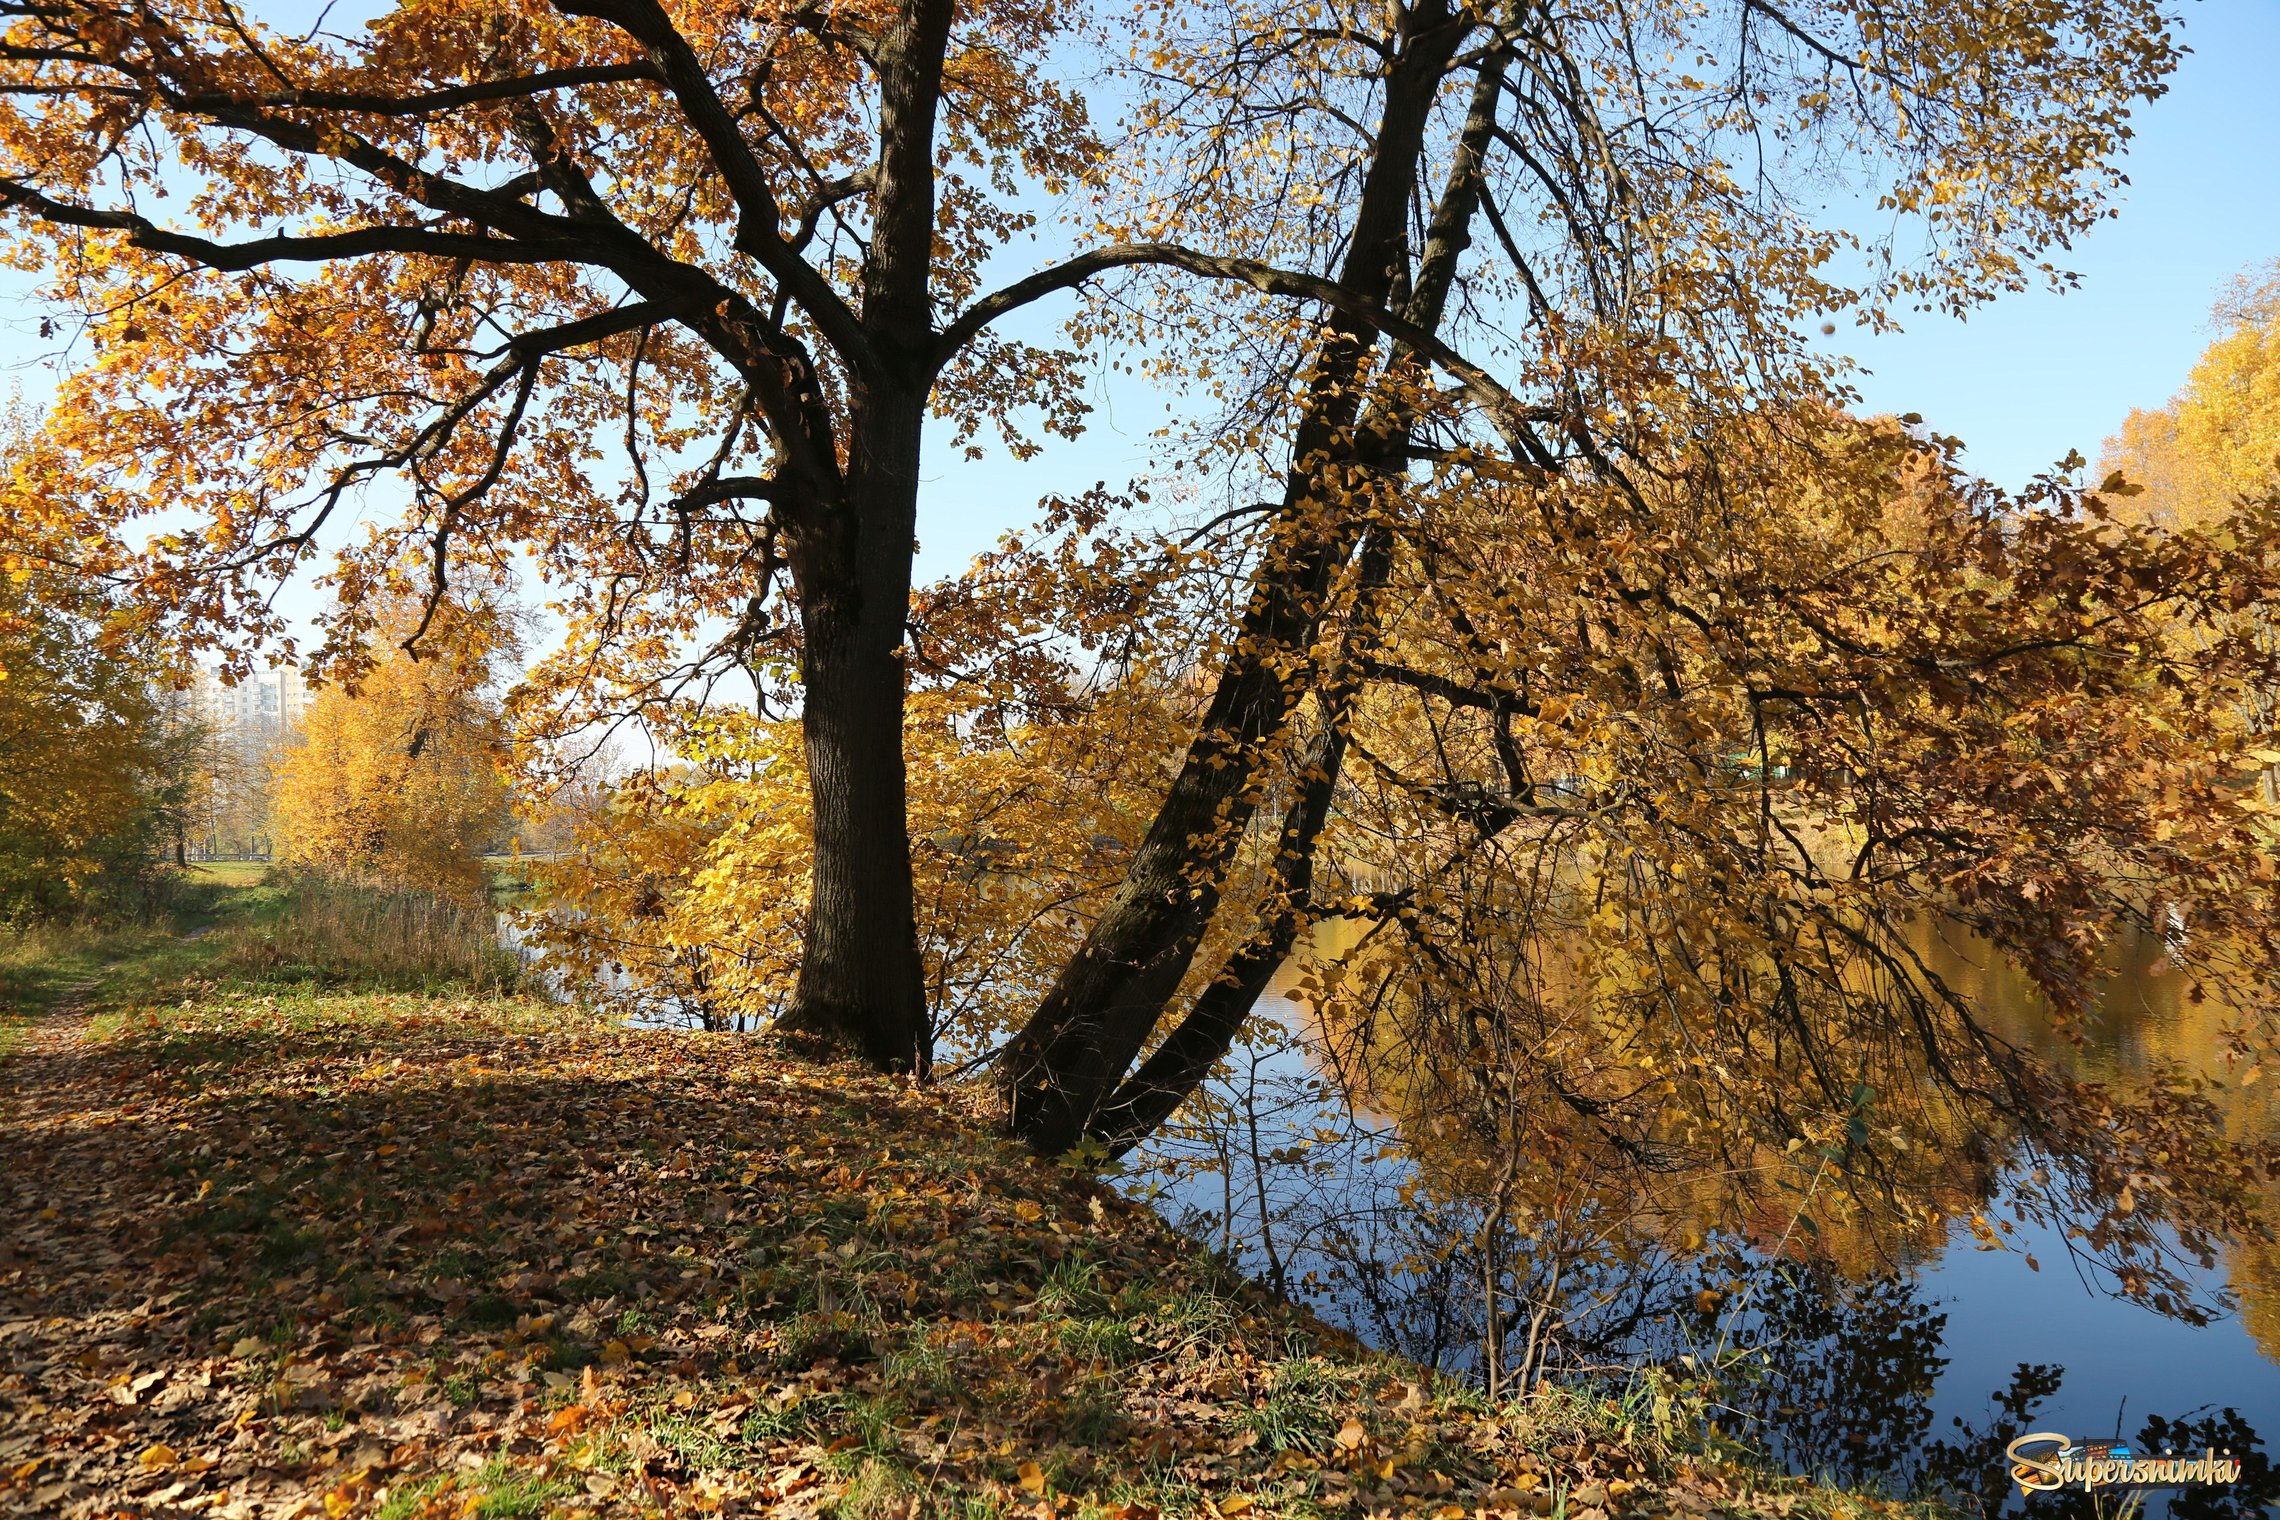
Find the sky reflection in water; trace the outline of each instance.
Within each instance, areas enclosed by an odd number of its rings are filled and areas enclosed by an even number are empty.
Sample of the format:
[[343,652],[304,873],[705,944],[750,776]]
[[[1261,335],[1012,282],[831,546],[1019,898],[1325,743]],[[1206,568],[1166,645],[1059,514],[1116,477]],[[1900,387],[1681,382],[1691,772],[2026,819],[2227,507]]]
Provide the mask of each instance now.
[[[1760,1353],[1731,1388],[1726,1425],[1798,1470],[1900,1490],[1943,1489],[1972,1507],[2053,1518],[2093,1512],[2078,1493],[2021,1499],[2002,1471],[2002,1445],[2029,1429],[2197,1451],[2205,1440],[2249,1460],[2232,1490],[2154,1491],[2146,1513],[2188,1520],[2280,1513],[2272,1433],[2280,1431],[2280,1250],[2234,1242],[2215,1271],[2191,1274],[2208,1302],[2238,1301],[2197,1327],[2115,1298],[2070,1261],[2060,1227],[2020,1224],[2010,1251],[1979,1251],[1960,1222],[1911,1262],[1813,1266],[1811,1251],[1776,1244],[1761,1221],[1711,1233],[1697,1254],[1642,1247],[1635,1262],[1602,1267],[1566,1288],[1600,1308],[1578,1324],[1570,1368],[1606,1367],[1747,1349]],[[1433,1225],[1389,1226],[1419,1168],[1395,1126],[1355,1108],[1336,1081],[1294,1045],[1245,1057],[1221,1095],[1235,1102],[1240,1123],[1217,1147],[1170,1137],[1153,1153],[1189,1169],[1165,1188],[1158,1205],[1319,1309],[1372,1342],[1463,1373],[1480,1363],[1478,1263],[1399,1264],[1433,1236]],[[2158,1057],[2198,1063],[2217,1011],[2190,1006],[2154,944],[2126,943],[2088,1050],[2067,1060],[2094,1075]],[[2014,1040],[2054,1049],[2019,978],[1972,947],[1926,934],[1926,957]],[[1263,998],[1260,1012],[1297,1034],[1310,1018],[1288,972]],[[2234,1124],[2270,1128],[2273,1106],[2262,1098],[2231,1113]],[[1244,1157],[1255,1117],[1258,1154],[1285,1158],[1255,1171]],[[1343,949],[1332,926],[1322,949]]]

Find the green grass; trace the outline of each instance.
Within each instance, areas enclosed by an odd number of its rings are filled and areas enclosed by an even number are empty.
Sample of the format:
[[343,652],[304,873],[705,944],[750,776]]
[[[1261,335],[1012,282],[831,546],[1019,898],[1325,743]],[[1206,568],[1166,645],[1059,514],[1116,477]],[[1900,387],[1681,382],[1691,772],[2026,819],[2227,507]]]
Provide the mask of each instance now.
[[235,978],[275,985],[307,984],[436,993],[504,994],[514,990],[521,969],[516,958],[498,945],[494,913],[489,907],[464,905],[417,893],[372,888],[315,874],[274,872],[261,887],[240,890],[242,909],[216,930],[219,969]]
[[497,945],[491,910],[445,903],[419,894],[380,891],[277,870],[261,861],[195,863],[182,873],[163,910],[140,922],[67,921],[0,926],[0,1059],[17,1049],[33,1022],[68,1002],[102,1016],[119,1009],[149,1005],[176,993],[237,986],[301,1001],[341,992],[406,991],[441,996],[504,996],[516,990],[520,964]]
[[[45,1012],[127,950],[130,936],[140,938],[142,931],[103,930],[68,924],[45,924],[0,929],[0,1012],[11,1021]],[[7,1026],[0,1026],[0,1040],[7,1039]]]
[[415,1517],[436,1513],[437,1502],[449,1498],[460,1500],[448,1512],[490,1520],[518,1520],[550,1514],[554,1502],[571,1492],[567,1482],[521,1474],[505,1461],[495,1459],[473,1472],[459,1477],[439,1476],[390,1490],[389,1497],[371,1510],[376,1520],[411,1520]]
[[186,869],[192,878],[232,887],[247,887],[259,885],[273,868],[270,862],[255,860],[195,862]]
[[1237,1417],[1238,1426],[1255,1434],[1269,1452],[1289,1450],[1317,1451],[1323,1448],[1332,1429],[1331,1417],[1339,1384],[1327,1364],[1312,1358],[1291,1358],[1273,1368],[1263,1398]]
[[131,1000],[190,979],[213,958],[214,948],[201,941],[216,925],[245,916],[259,892],[242,873],[225,874],[195,866],[183,875],[164,910],[143,921],[66,920],[0,926],[0,1057],[17,1046],[30,1022],[69,1000],[95,1006]]
[[486,877],[493,900],[503,903],[510,903],[535,891],[534,875],[538,862],[529,857],[490,856],[485,858]]
[[373,1509],[374,1520],[412,1520],[430,1500],[449,1492],[452,1485],[449,1477],[437,1476],[412,1483],[399,1485],[389,1490],[388,1497]]

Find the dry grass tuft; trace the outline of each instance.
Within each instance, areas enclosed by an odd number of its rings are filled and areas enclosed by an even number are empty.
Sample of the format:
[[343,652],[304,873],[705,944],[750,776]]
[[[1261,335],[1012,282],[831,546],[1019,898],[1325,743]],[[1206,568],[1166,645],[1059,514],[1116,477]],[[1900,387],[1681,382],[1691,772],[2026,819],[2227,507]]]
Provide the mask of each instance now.
[[520,960],[498,942],[495,912],[423,893],[366,886],[315,873],[299,872],[286,877],[272,873],[279,896],[273,910],[224,928],[219,968],[254,979],[310,979],[412,989],[454,989],[487,996],[515,991],[520,979]]

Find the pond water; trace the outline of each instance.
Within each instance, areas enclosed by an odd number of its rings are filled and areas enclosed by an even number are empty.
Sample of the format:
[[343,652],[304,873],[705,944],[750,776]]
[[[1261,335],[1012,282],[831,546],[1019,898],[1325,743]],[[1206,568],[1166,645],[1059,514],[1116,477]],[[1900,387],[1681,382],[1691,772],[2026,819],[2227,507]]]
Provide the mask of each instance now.
[[[2151,1490],[2146,1513],[2187,1517],[2280,1514],[2280,1249],[2258,1241],[2227,1241],[2213,1267],[2182,1270],[2204,1325],[2166,1316],[2116,1295],[2111,1278],[2070,1256],[2065,1221],[2018,1223],[1999,1250],[1981,1249],[1966,1221],[1972,1198],[1945,1196],[1942,1221],[1882,1232],[1859,1220],[1814,1234],[1815,1181],[1800,1182],[1796,1213],[1696,1211],[1675,1231],[1670,1211],[1597,1204],[1518,1236],[1496,1266],[1508,1358],[1539,1312],[1532,1366],[1639,1389],[1638,1366],[1668,1367],[1681,1382],[1714,1366],[1720,1390],[1706,1412],[1719,1428],[1803,1472],[1903,1493],[1940,1491],[1983,1513],[2093,1514],[2080,1492],[2022,1500],[2004,1472],[2003,1448],[2015,1435],[2043,1431],[2242,1456],[2247,1469],[2231,1489]],[[1402,1122],[1375,1112],[1366,1084],[1322,1055],[1337,1044],[1309,1006],[1307,969],[1349,950],[1353,937],[1331,924],[1263,997],[1257,1013],[1271,1032],[1214,1091],[1218,1118],[1152,1144],[1132,1182],[1172,1217],[1367,1341],[1476,1378],[1484,1360],[1482,1204],[1436,1185],[1434,1103],[1408,1103]],[[2194,1004],[2155,942],[2119,946],[2113,980],[2083,1049],[2059,1052],[2070,1069],[2126,1074],[2158,1060],[2208,1068],[2218,1011]],[[1932,966],[2019,1043],[2050,1045],[2027,987],[1975,946],[1926,931],[1919,946]],[[1957,1136],[1998,1192],[2009,1156],[2001,1135]],[[2275,1107],[2262,1095],[2227,1110],[2234,1132],[2273,1133]]]

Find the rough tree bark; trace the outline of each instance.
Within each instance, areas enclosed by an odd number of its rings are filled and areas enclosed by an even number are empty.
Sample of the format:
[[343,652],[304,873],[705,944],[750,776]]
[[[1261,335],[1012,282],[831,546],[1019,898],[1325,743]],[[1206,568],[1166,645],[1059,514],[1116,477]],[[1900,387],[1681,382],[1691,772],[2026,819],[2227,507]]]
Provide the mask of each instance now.
[[[902,732],[906,677],[903,647],[910,592],[923,427],[929,390],[939,361],[932,300],[936,127],[953,0],[918,0],[905,6],[879,46],[880,150],[873,187],[874,226],[863,271],[861,324],[872,365],[852,389],[846,508],[839,520],[817,523],[811,573],[802,579],[804,730],[814,807],[814,868],[810,914],[795,997],[782,1026],[823,1035],[858,1051],[875,1066],[924,1072],[931,1060],[931,1034],[914,914]],[[827,560],[833,573],[813,574]]]
[[906,674],[902,648],[909,591],[923,392],[866,400],[859,410],[847,506],[794,549],[810,561],[798,584],[802,623],[803,732],[813,807],[812,894],[795,997],[779,1026],[846,1047],[880,1069],[924,1071],[931,1060],[931,1037],[914,916],[902,735]]

